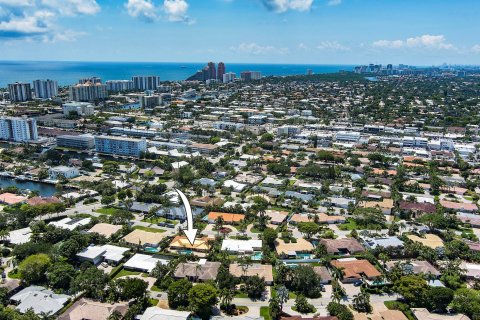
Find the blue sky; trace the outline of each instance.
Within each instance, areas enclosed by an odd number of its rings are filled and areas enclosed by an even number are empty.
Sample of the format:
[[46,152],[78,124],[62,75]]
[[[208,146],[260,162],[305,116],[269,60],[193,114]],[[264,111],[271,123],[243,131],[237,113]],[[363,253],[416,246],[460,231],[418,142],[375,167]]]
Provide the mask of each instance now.
[[444,63],[459,64],[480,64],[480,1],[476,0],[0,0],[0,60],[62,60],[85,61],[144,61],[189,62],[217,61],[255,63],[305,63],[326,64],[403,63],[421,65],[431,65]]

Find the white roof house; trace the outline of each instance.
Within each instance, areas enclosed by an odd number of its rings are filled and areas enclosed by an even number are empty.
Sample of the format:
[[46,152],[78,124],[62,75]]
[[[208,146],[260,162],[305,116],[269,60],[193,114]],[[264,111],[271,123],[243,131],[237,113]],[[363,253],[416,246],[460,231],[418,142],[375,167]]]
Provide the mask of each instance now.
[[150,255],[140,254],[136,254],[128,260],[123,266],[125,269],[136,270],[143,272],[150,272],[154,269],[158,262],[165,265],[168,264],[168,260],[156,258],[156,257]]
[[11,231],[8,236],[6,240],[10,242],[12,244],[16,245],[25,243],[29,241],[32,233],[30,227],[26,227],[28,228],[24,228],[16,230]]
[[239,183],[232,180],[226,180],[223,185],[228,188],[232,187],[235,192],[240,192],[244,190],[242,189],[245,189],[247,185],[245,184]]
[[261,250],[262,246],[262,240],[244,240],[228,239],[224,239],[222,243],[222,247],[221,250],[236,253],[251,253],[257,250]]
[[49,225],[52,225],[58,228],[67,229],[71,231],[72,231],[78,227],[86,225],[90,223],[91,219],[92,218],[76,219],[68,218],[68,217],[61,220],[53,222],[50,222]]
[[166,309],[162,309],[158,307],[150,307],[145,310],[145,311],[143,315],[138,316],[138,320],[185,320],[189,318],[190,312],[186,311],[181,311]]
[[43,313],[48,314],[54,314],[58,312],[69,301],[71,297],[67,295],[60,294],[56,294],[52,291],[40,286],[31,286],[22,290],[10,298],[14,302],[18,304],[16,308],[20,313],[24,313],[30,309],[32,309],[34,313],[39,314]]
[[105,260],[109,262],[118,263],[125,257],[122,255],[130,249],[122,247],[110,245],[105,245],[101,246],[90,246],[84,249],[76,255],[81,261],[90,261],[96,265]]

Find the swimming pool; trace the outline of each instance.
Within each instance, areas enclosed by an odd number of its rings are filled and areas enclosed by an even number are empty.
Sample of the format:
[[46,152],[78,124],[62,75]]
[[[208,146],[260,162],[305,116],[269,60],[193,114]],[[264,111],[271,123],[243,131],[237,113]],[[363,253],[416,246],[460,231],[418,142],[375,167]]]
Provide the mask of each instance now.
[[312,255],[308,253],[300,253],[296,255],[296,258],[302,260],[306,260],[311,259]]
[[258,251],[255,251],[257,252],[253,252],[255,253],[251,255],[251,259],[256,261],[261,260],[263,256],[262,252]]
[[145,247],[144,250],[145,252],[152,253],[157,253],[159,252],[158,248],[152,247]]

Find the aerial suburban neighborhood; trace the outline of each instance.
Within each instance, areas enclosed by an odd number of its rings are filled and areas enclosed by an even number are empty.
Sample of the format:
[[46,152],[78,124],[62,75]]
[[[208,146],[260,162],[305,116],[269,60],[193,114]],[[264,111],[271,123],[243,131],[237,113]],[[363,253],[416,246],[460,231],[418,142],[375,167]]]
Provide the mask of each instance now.
[[[131,80],[103,82],[100,78],[81,79],[77,85],[57,88],[54,80],[44,80],[46,86],[54,85],[50,96],[43,98],[26,83],[11,84],[2,101],[0,171],[1,188],[0,236],[1,248],[0,319],[112,320],[117,319],[203,319],[328,320],[369,319],[381,320],[480,319],[480,218],[478,209],[480,190],[479,132],[480,80],[478,70],[424,69],[373,66],[355,68],[355,72],[281,77],[249,77],[228,81],[224,68],[211,63],[189,81],[160,81],[157,76],[135,77]],[[190,241],[185,230],[196,229],[194,241]],[[177,190],[188,198],[187,207]]]

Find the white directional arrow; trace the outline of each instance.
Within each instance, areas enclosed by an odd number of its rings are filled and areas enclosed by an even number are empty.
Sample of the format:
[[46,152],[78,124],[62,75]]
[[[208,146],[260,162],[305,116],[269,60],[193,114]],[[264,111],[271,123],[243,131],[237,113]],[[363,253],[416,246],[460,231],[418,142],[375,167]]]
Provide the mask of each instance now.
[[187,238],[191,245],[193,245],[195,241],[197,231],[198,230],[193,228],[193,214],[189,202],[187,198],[183,192],[177,189],[173,189],[177,192],[181,199],[183,203],[186,212],[187,222],[187,230],[183,230]]

